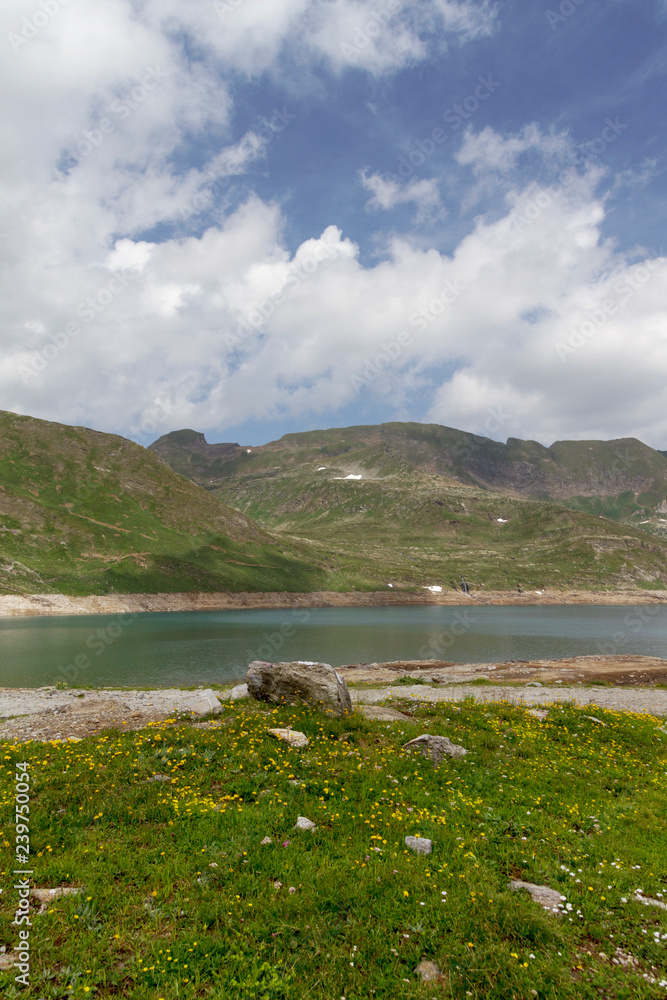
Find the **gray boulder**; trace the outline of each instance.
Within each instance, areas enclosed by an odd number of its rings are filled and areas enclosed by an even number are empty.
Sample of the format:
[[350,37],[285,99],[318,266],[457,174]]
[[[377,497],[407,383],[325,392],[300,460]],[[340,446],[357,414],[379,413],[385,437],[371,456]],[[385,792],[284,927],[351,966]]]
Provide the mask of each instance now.
[[453,743],[449,738],[430,734],[423,734],[403,745],[403,749],[411,749],[420,750],[424,756],[430,757],[435,767],[440,763],[444,756],[457,757],[465,755],[468,751],[461,746]]
[[511,880],[508,887],[515,892],[524,889],[528,891],[535,902],[540,904],[544,909],[557,914],[562,911],[565,898],[560,892],[549,887],[528,882],[521,880]]
[[290,704],[301,703],[310,705],[322,711],[340,716],[344,716],[352,712],[352,706],[347,684],[334,668],[327,664],[296,661],[273,664],[262,661],[253,661],[249,666],[246,679],[250,697],[275,704]]
[[430,839],[412,836],[405,836],[405,842],[406,846],[418,854],[432,854],[432,842]]

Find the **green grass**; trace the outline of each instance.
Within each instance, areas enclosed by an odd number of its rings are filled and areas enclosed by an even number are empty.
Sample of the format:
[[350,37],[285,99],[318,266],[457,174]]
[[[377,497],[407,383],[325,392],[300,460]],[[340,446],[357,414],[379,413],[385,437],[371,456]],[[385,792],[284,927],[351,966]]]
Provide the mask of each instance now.
[[[37,887],[81,886],[82,895],[57,900],[42,916],[32,915],[32,985],[19,993],[25,998],[224,998],[228,1000],[387,1000],[445,998],[659,998],[665,990],[643,976],[665,977],[666,912],[633,901],[639,887],[648,897],[667,892],[667,738],[653,717],[594,710],[606,728],[585,719],[592,707],[552,706],[544,723],[517,707],[474,703],[426,705],[403,699],[394,703],[412,716],[410,723],[378,724],[357,716],[338,721],[302,710],[250,704],[228,706],[211,728],[159,725],[134,733],[110,733],[76,743],[4,745],[0,825],[3,894],[0,898],[0,944],[13,948],[13,777],[17,761],[31,765],[31,849]],[[400,745],[425,730],[447,735],[470,751],[466,757],[434,765]],[[561,917],[549,916],[525,893],[508,892],[508,880],[516,877],[557,888],[565,898]],[[311,745],[299,752],[267,736],[268,727],[288,724],[307,733]],[[405,850],[405,835],[420,835],[434,840],[434,853],[426,858]],[[422,984],[414,970],[423,957],[438,963],[442,980]],[[0,974],[0,989],[8,1000],[19,995],[10,973]],[[313,833],[293,830],[298,814],[318,824]],[[634,966],[612,964],[616,949],[633,956]],[[155,773],[168,773],[171,783],[149,783]]]
[[319,588],[327,574],[311,546],[270,534],[172,470],[149,451],[118,436],[48,422],[0,411],[0,593],[63,593],[67,594],[206,591],[306,591]]
[[[547,501],[521,499],[461,485],[439,477],[403,468],[386,475],[377,469],[379,456],[357,455],[353,462],[318,473],[304,467],[240,474],[216,485],[215,494],[273,533],[313,542],[328,557],[329,589],[386,589],[387,583],[412,589],[433,583],[460,592],[461,577],[465,577],[472,590],[610,589],[632,587],[660,590],[667,585],[667,544],[631,527]],[[365,479],[348,481],[336,478],[351,468],[362,471]]]

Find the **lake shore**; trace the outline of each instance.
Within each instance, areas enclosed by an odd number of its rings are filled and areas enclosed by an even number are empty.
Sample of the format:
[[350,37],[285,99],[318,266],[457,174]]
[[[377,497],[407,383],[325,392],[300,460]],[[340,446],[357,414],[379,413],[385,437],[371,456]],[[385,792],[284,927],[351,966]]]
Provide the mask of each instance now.
[[541,591],[474,591],[468,594],[450,589],[437,594],[426,590],[395,590],[368,592],[330,592],[324,591],[305,593],[272,592],[216,593],[199,592],[144,594],[117,594],[74,596],[58,594],[28,595],[0,595],[0,616],[119,614],[149,612],[232,610],[237,609],[273,609],[307,607],[459,606],[482,605],[564,605],[568,604],[622,606],[661,604],[667,606],[667,591],[657,591],[633,589],[618,591],[547,590]]
[[[397,700],[404,710],[406,701],[459,701],[469,698],[488,703],[504,701],[519,705],[537,705],[568,701],[622,711],[642,712],[660,716],[667,716],[667,659],[628,655],[601,655],[552,660],[512,661],[493,663],[460,664],[443,661],[397,661],[369,664],[351,664],[338,669],[350,688],[354,707]],[[135,730],[184,716],[191,720],[222,712],[222,704],[249,697],[245,687],[181,689],[77,688],[62,690],[52,686],[36,688],[0,688],[0,741],[83,739],[111,728]]]

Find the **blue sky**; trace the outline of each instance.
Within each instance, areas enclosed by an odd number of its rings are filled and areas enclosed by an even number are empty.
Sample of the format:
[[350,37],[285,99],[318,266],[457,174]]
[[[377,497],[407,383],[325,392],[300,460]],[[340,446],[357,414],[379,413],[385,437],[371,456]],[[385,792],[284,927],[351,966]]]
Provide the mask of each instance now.
[[184,425],[205,431],[209,439],[258,444],[296,430],[393,420],[438,422],[505,440],[509,436],[540,439],[636,437],[667,449],[667,287],[664,100],[667,5],[661,0],[564,0],[560,3],[462,0],[190,0],[101,0],[82,2],[7,0],[1,15],[6,48],[0,75],[4,92],[0,245],[4,286],[0,308],[0,408],[121,433],[143,443]]

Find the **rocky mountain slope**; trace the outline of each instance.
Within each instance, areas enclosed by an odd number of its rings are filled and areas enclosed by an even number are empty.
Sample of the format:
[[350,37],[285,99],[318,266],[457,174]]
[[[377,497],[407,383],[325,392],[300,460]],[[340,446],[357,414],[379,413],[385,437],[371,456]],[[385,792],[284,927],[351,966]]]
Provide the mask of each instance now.
[[[463,577],[472,587],[514,588],[634,586],[660,587],[667,583],[667,544],[623,523],[568,507],[545,496],[547,490],[626,489],[629,476],[615,456],[618,450],[635,476],[635,485],[660,501],[664,458],[639,442],[623,451],[619,442],[595,450],[597,467],[587,451],[590,443],[567,443],[547,449],[533,442],[511,442],[506,445],[446,428],[412,424],[388,424],[288,435],[265,446],[244,448],[223,462],[217,455],[198,477],[207,489],[263,526],[326,546],[333,553],[332,578],[336,586],[363,586],[370,576],[394,587],[423,586],[461,587]],[[150,449],[173,460],[177,450],[180,469],[187,466],[189,446],[185,431],[159,439]],[[205,463],[206,453],[198,435],[197,463]],[[635,456],[642,468],[635,472]]]
[[505,443],[442,426],[411,423],[389,423],[376,426],[365,426],[292,434],[260,447],[243,448],[238,445],[207,445],[204,436],[193,431],[179,431],[162,437],[149,447],[183,474],[209,488],[220,488],[247,475],[324,466],[353,475],[362,466],[379,472],[404,467],[443,477],[446,481],[483,488],[514,498],[552,500],[574,509],[628,523],[650,533],[667,536],[667,452],[656,451],[634,438],[605,441],[562,441],[546,447],[538,443],[511,438]]

